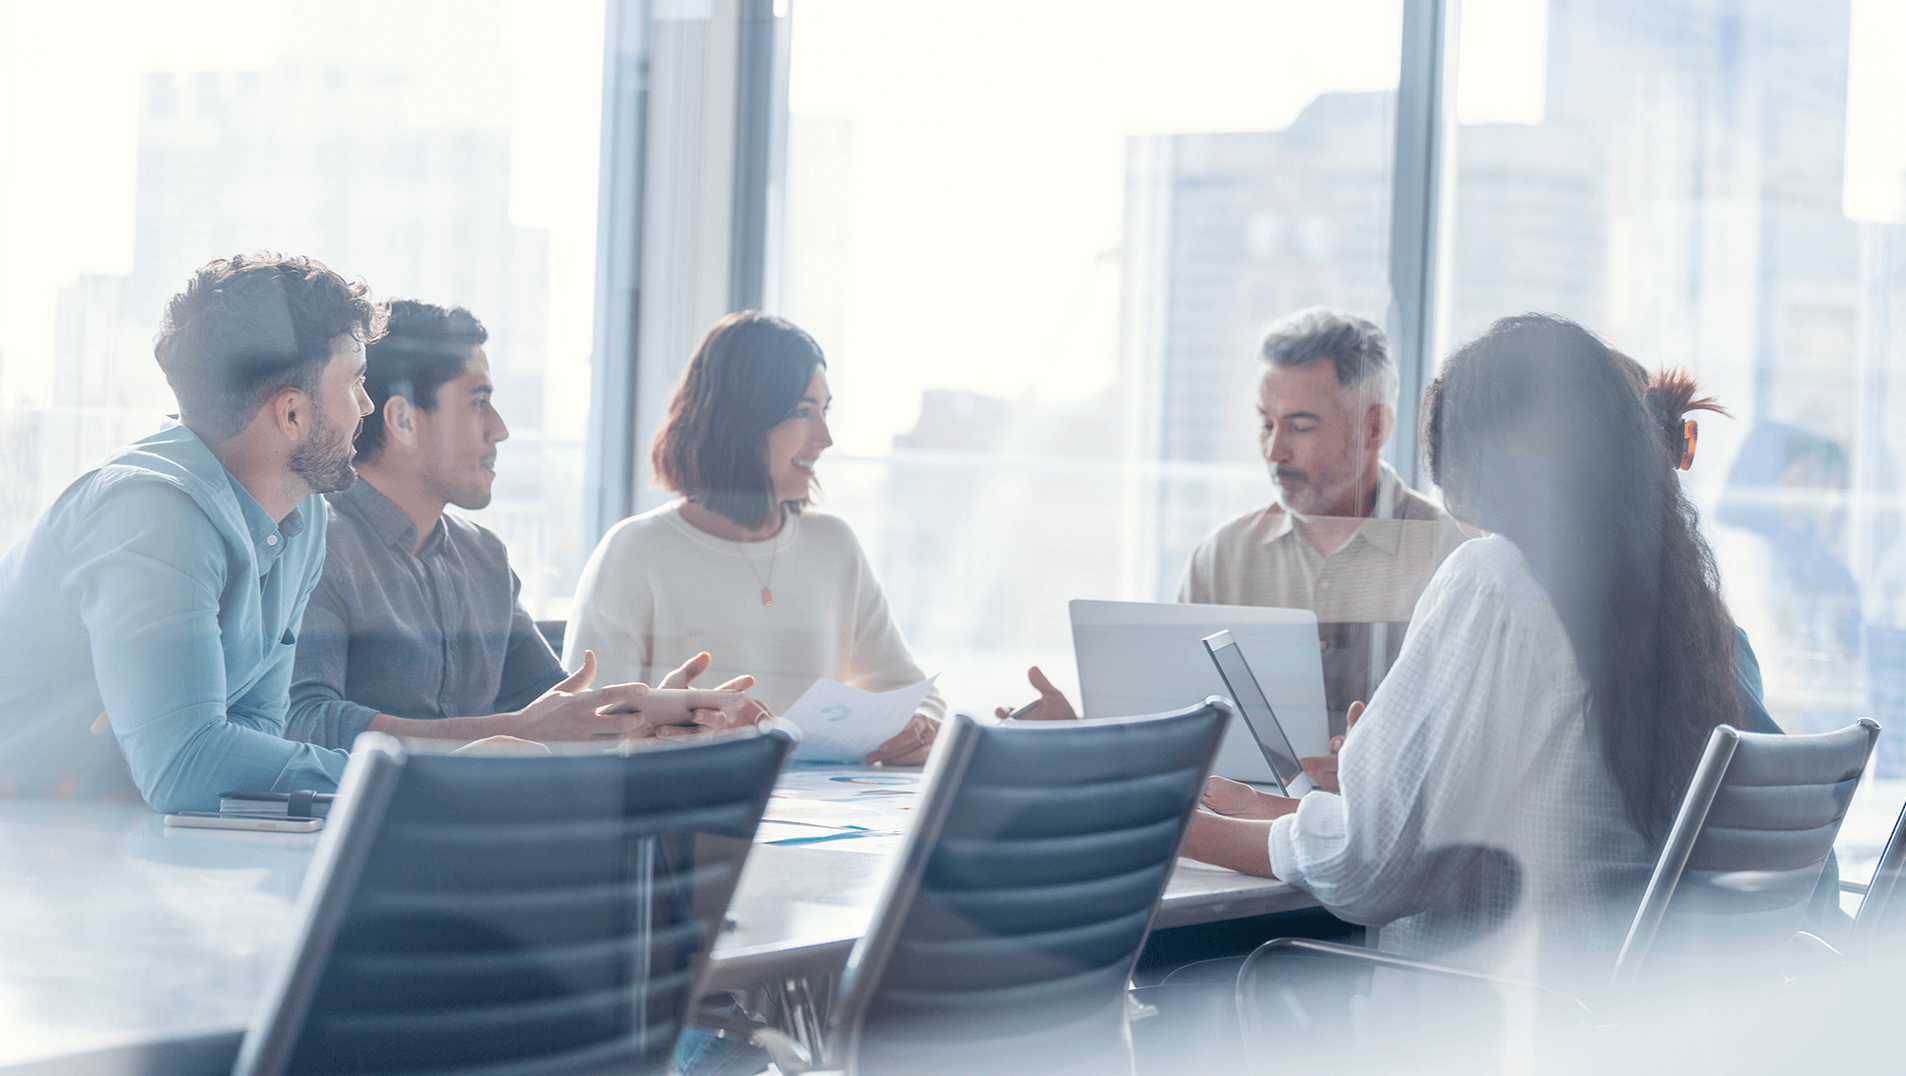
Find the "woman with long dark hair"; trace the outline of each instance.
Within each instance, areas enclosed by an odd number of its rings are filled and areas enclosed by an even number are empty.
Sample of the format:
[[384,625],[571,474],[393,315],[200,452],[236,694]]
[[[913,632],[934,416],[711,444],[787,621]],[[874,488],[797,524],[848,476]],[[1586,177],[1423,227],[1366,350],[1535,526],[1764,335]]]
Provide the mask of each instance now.
[[[582,574],[565,640],[566,659],[594,650],[600,673],[611,680],[718,657],[721,667],[706,670],[711,679],[752,675],[754,696],[772,712],[781,713],[821,676],[876,692],[922,680],[860,545],[844,520],[810,509],[816,460],[832,442],[825,417],[831,399],[822,351],[808,334],[782,318],[745,310],[725,316],[708,330],[680,376],[651,452],[656,483],[681,499],[618,523],[599,543]],[[924,762],[945,707],[936,692],[867,760],[898,764]]]
[[1300,802],[1260,796],[1243,817],[1199,816],[1186,854],[1300,884],[1342,919],[1382,926],[1381,947],[1490,969],[1509,965],[1588,989],[1614,956],[1708,730],[1743,718],[1735,671],[1735,630],[1720,597],[1716,569],[1676,477],[1684,413],[1708,406],[1684,379],[1644,394],[1630,361],[1564,318],[1526,315],[1504,319],[1450,356],[1425,399],[1425,445],[1432,475],[1457,519],[1492,534],[1452,553],[1419,601],[1404,651],[1341,749],[1337,795],[1312,793]]

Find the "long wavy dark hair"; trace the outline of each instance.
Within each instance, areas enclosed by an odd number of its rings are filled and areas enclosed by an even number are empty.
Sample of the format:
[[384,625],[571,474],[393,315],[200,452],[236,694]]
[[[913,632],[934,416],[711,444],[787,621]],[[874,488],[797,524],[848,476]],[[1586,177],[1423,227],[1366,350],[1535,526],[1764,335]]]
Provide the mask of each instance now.
[[1529,313],[1501,320],[1450,356],[1425,397],[1425,446],[1432,475],[1455,516],[1514,541],[1554,602],[1590,691],[1590,718],[1631,820],[1652,840],[1664,834],[1710,729],[1742,720],[1734,673],[1734,626],[1720,596],[1717,568],[1674,472],[1680,456],[1680,415],[1693,408],[1716,409],[1711,400],[1695,399],[1692,379],[1671,376],[1651,391],[1643,371],[1573,321]]

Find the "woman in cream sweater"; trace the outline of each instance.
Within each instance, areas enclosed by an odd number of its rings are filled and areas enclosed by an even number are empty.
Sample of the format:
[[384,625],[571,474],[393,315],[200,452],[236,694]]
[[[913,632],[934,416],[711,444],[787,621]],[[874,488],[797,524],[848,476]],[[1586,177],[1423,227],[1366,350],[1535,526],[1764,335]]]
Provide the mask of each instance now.
[[[704,652],[721,655],[716,680],[744,674],[756,678],[752,694],[774,713],[783,712],[821,676],[871,691],[894,689],[922,680],[863,550],[844,520],[810,509],[816,459],[831,443],[826,418],[830,397],[821,350],[807,333],[781,318],[746,310],[723,317],[707,332],[679,379],[651,452],[657,483],[681,498],[664,507],[621,521],[600,541],[583,572],[565,640],[566,661],[593,649],[600,673],[613,682],[659,675]],[[866,760],[901,765],[924,762],[946,705],[936,692]]]

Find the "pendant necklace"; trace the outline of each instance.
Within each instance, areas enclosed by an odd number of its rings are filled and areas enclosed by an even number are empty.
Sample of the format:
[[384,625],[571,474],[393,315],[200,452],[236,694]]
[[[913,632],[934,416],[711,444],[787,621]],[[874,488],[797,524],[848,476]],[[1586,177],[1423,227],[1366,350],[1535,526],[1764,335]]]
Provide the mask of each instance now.
[[770,571],[764,580],[754,565],[752,559],[739,541],[735,543],[750,571],[761,585],[761,599],[763,606],[770,607],[774,604],[771,584],[778,558],[778,530],[775,539],[775,547],[771,556]]

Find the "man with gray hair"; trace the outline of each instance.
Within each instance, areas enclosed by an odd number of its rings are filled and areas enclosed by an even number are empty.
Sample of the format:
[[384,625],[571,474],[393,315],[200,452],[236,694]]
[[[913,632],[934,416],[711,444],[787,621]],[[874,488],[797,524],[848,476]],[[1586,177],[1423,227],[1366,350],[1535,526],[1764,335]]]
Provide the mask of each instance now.
[[1265,370],[1259,382],[1260,448],[1276,488],[1275,501],[1222,523],[1195,548],[1181,578],[1176,600],[1189,603],[1253,605],[1312,609],[1318,616],[1332,737],[1343,734],[1349,704],[1367,699],[1394,660],[1416,601],[1443,559],[1466,538],[1452,517],[1404,483],[1379,454],[1394,429],[1399,380],[1380,329],[1367,319],[1320,307],[1287,315],[1269,327],[1259,352]]

